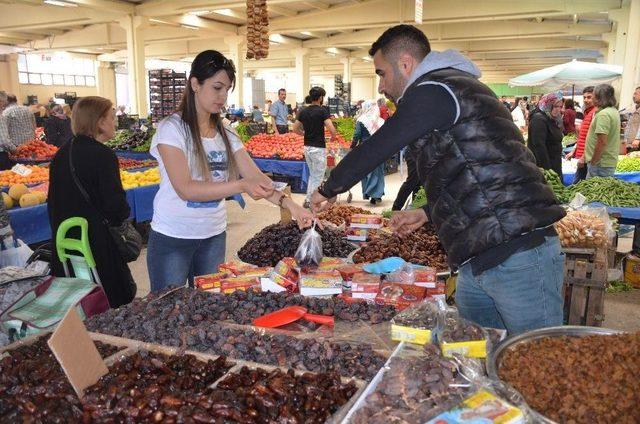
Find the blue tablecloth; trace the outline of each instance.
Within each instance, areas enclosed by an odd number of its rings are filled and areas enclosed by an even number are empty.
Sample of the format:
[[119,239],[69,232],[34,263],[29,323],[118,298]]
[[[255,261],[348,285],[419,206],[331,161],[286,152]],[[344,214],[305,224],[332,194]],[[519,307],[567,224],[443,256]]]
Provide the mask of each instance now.
[[127,191],[132,193],[134,197],[135,219],[138,222],[150,221],[153,216],[153,204],[154,198],[159,189],[159,184],[139,187]]
[[[614,207],[606,206],[607,210],[609,214],[616,214],[620,216],[619,221],[622,224],[629,224],[633,225],[640,222],[640,208],[620,207]],[[588,204],[591,206],[605,206],[604,204],[596,202]]]
[[292,189],[296,189],[299,191],[306,191],[309,178],[309,170],[305,161],[293,161],[270,159],[266,159],[254,158],[253,160],[261,171],[266,172],[294,177],[301,179],[297,187],[292,187]]
[[[625,173],[615,173],[613,177],[629,182],[640,183],[640,172],[629,172]],[[565,185],[569,185],[573,183],[575,173],[564,173],[563,176],[563,181]]]
[[155,158],[148,152],[139,152],[124,150],[115,150],[116,156],[128,159],[145,160],[150,159],[155,160]]

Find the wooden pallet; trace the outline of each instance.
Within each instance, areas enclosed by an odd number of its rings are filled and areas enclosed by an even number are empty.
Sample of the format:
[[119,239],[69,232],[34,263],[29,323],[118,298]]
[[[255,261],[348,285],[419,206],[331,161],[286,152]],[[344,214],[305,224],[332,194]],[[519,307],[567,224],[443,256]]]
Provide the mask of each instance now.
[[566,255],[564,270],[564,283],[565,315],[569,325],[601,326],[604,319],[604,294],[607,284],[607,275],[609,256],[607,249],[592,249],[564,248],[563,250]]

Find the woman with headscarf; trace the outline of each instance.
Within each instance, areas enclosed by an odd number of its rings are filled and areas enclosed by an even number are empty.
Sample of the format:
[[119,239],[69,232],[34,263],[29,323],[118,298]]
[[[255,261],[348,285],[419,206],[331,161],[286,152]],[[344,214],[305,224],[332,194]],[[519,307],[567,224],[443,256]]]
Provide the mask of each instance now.
[[[354,148],[361,144],[365,143],[385,122],[381,117],[378,105],[373,101],[367,101],[363,103],[362,112],[357,120],[351,147]],[[384,188],[385,184],[384,177],[384,163],[383,163],[366,176],[361,182],[362,187],[363,197],[366,201],[370,199],[370,203],[374,205],[381,202],[381,199],[384,194]]]
[[62,106],[56,104],[51,110],[51,114],[47,119],[45,123],[45,134],[47,138],[47,142],[55,146],[60,147],[73,138],[73,134],[72,130],[71,121],[64,112]]
[[536,158],[537,165],[544,169],[550,169],[554,171],[562,178],[562,140],[563,136],[562,123],[562,115],[563,99],[561,93],[549,93],[542,97],[539,102],[536,110],[531,114],[528,135],[528,146]]

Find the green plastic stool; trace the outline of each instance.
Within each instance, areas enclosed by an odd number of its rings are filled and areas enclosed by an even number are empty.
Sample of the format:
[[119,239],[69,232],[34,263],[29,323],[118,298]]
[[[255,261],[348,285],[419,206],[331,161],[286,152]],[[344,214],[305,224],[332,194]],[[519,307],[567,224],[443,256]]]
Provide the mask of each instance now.
[[[71,217],[62,222],[59,226],[56,235],[56,248],[59,259],[62,263],[66,277],[71,277],[67,263],[67,259],[71,264],[76,278],[84,279],[96,282],[97,284],[102,285],[101,281],[97,272],[96,264],[90,248],[88,233],[88,221],[82,217]],[[80,239],[66,238],[67,234],[69,230],[76,227],[80,227]],[[79,253],[83,256],[69,254],[68,251],[74,251]]]

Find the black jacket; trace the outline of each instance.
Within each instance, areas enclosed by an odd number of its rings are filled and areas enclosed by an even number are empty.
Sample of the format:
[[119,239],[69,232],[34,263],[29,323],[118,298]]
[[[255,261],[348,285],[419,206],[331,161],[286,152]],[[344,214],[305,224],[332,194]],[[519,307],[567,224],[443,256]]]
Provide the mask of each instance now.
[[552,169],[560,176],[562,176],[562,144],[563,134],[562,130],[554,120],[545,113],[536,108],[530,118],[530,122],[528,132],[528,146],[535,156],[537,165],[544,169]]
[[[73,160],[77,175],[90,197],[91,201],[109,221],[113,225],[118,225],[129,217],[130,209],[120,178],[117,158],[111,149],[94,139],[84,136],[79,136],[64,145],[56,154],[50,165],[50,179],[48,197],[48,213],[53,236],[53,275],[64,276],[62,265],[58,259],[55,247],[55,234],[60,223],[68,218],[77,216],[87,218],[89,225],[90,247],[96,263],[96,267],[111,306],[116,307],[130,302],[135,295],[136,290],[129,268],[120,255],[114,242],[99,213],[84,200],[72,177],[69,164],[69,148],[73,145]],[[70,237],[79,238],[79,233],[71,233]]]
[[62,119],[55,116],[50,116],[45,123],[45,134],[47,138],[47,142],[55,146],[60,147],[67,142],[71,140],[73,137],[70,118]]

